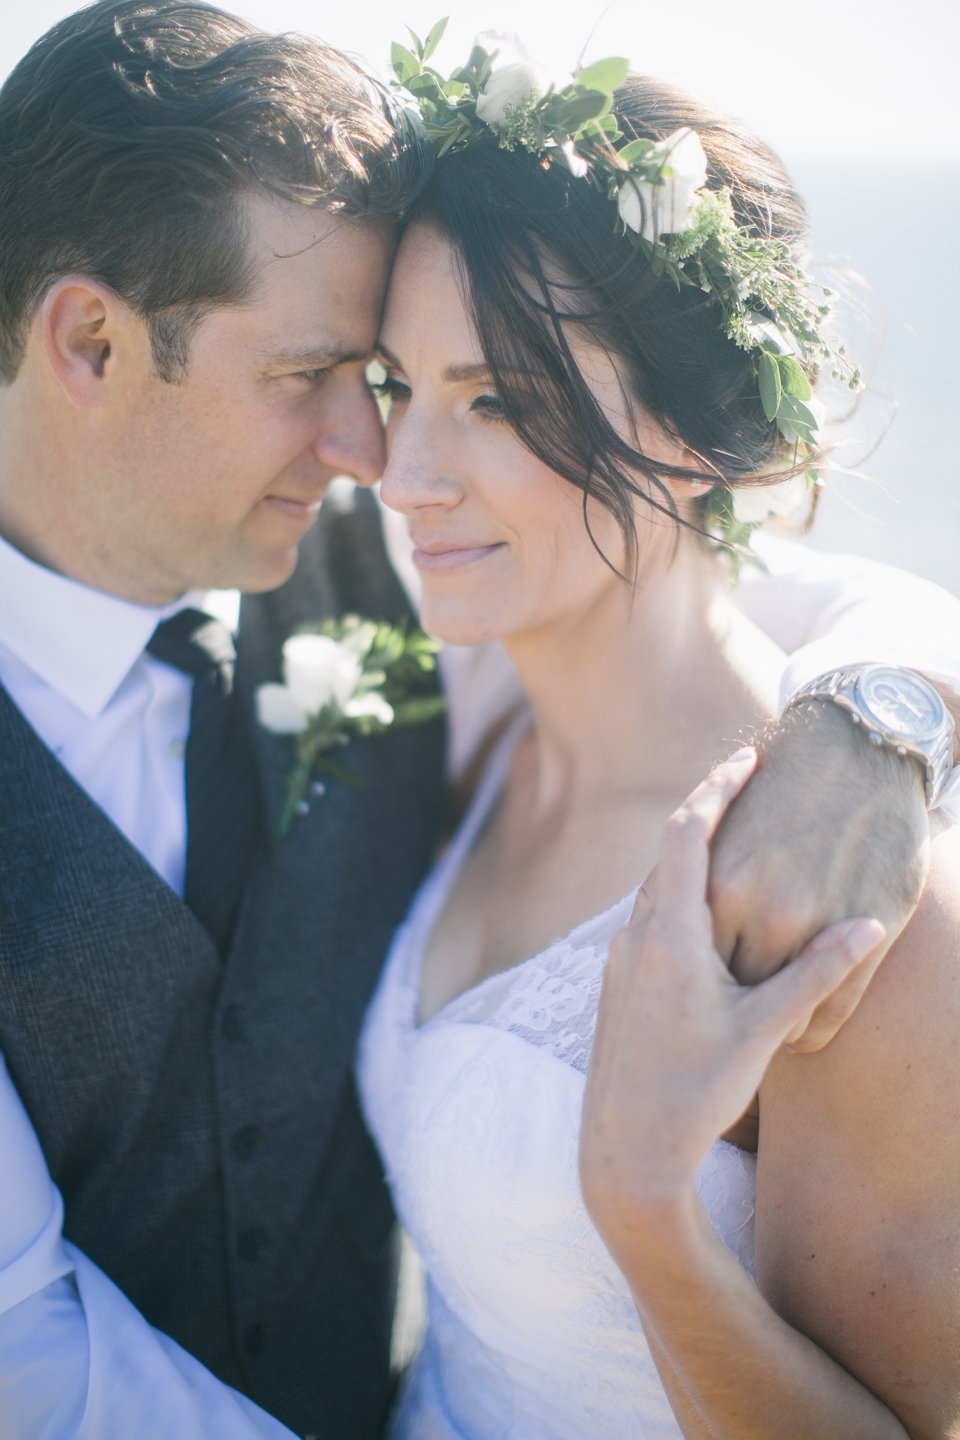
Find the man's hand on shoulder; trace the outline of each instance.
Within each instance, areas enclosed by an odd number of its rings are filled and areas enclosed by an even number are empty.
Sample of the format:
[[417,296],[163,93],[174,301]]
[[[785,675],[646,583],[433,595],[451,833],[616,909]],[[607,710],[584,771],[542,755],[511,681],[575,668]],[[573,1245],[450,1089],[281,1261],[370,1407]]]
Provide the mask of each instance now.
[[[728,811],[714,843],[709,891],[717,947],[740,983],[756,983],[796,956],[814,935],[836,920],[861,916],[882,920],[892,944],[916,908],[927,873],[930,834],[920,765],[868,744],[843,712],[828,700],[791,706],[759,743],[760,763],[754,777]],[[815,1016],[796,1050],[812,1052],[827,1044],[856,1006],[875,968],[854,971],[847,982]]]

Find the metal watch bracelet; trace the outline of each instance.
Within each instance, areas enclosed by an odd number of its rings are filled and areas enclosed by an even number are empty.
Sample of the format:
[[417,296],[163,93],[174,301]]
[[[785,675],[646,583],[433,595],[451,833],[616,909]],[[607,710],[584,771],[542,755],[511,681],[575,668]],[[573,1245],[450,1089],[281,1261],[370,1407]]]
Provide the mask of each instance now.
[[[933,810],[953,766],[954,722],[936,691],[921,675],[901,667],[860,665],[827,673],[819,677],[790,700],[790,706],[809,700],[829,700],[847,712],[854,724],[862,726],[869,743],[890,749],[902,757],[916,759],[924,769],[927,808]],[[857,698],[858,683],[867,670],[898,670],[931,696],[939,709],[941,719],[938,727],[929,735],[914,738],[887,727]]]

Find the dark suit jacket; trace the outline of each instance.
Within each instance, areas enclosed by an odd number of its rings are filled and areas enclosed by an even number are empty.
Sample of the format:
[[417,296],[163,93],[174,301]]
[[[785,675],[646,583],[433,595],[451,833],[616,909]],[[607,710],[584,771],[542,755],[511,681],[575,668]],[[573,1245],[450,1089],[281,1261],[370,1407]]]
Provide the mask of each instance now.
[[[366,782],[355,788],[330,780],[286,841],[277,840],[274,819],[291,757],[289,740],[255,728],[269,822],[253,864],[233,943],[225,963],[200,923],[60,765],[0,689],[0,1043],[66,1204],[66,1235],[110,1275],[149,1320],[299,1433],[346,1440],[373,1440],[380,1432],[387,1404],[389,1336],[395,1280],[393,1216],[379,1161],[361,1120],[351,1076],[356,1035],[391,937],[434,853],[442,800],[443,722],[352,742],[342,761]],[[272,594],[243,600],[237,677],[251,711],[256,685],[279,677],[279,647],[297,622],[353,611],[392,621],[409,610],[386,559],[373,497],[359,489],[348,505],[325,503],[290,582]]]

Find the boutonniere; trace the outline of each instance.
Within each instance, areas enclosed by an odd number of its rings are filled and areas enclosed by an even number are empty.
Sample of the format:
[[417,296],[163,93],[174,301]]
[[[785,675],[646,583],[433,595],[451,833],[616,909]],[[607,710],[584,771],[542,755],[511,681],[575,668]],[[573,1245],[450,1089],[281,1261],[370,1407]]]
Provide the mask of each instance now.
[[426,677],[436,670],[436,657],[441,645],[419,630],[351,616],[301,627],[285,641],[282,650],[283,683],[262,684],[255,693],[259,723],[274,733],[292,736],[295,760],[288,776],[278,823],[280,836],[288,835],[298,814],[306,813],[311,776],[319,771],[349,784],[362,784],[362,779],[335,762],[328,753],[356,736],[376,735],[394,727],[421,724],[441,714],[446,704],[443,695],[424,693]]

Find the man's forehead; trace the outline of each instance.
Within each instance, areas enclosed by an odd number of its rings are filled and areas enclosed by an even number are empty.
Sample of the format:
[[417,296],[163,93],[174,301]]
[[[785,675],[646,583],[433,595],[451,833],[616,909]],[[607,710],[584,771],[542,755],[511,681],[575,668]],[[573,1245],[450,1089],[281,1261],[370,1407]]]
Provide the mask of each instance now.
[[269,281],[270,271],[311,268],[321,272],[326,264],[339,269],[346,255],[379,277],[392,254],[395,238],[390,227],[361,218],[333,214],[327,209],[255,194],[244,202],[249,257],[264,281]]
[[252,285],[246,303],[250,322],[262,331],[260,349],[287,350],[305,358],[304,369],[329,364],[339,350],[345,359],[359,348],[369,349],[379,319],[392,249],[390,237],[376,228],[304,207],[286,205],[278,216],[276,206],[268,205],[258,212],[264,224],[251,238]]

